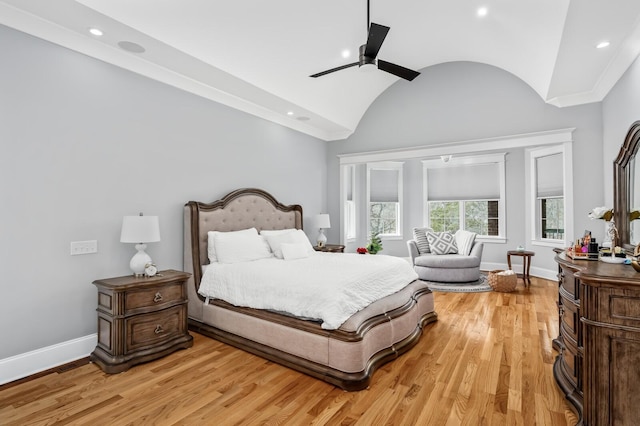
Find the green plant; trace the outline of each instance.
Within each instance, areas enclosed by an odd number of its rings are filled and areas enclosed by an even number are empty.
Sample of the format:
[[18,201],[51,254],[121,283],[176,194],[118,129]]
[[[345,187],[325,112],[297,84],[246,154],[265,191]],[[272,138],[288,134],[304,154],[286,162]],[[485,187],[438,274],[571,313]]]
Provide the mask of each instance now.
[[377,233],[372,233],[371,236],[370,241],[366,248],[370,254],[375,254],[383,250],[382,243],[381,239]]

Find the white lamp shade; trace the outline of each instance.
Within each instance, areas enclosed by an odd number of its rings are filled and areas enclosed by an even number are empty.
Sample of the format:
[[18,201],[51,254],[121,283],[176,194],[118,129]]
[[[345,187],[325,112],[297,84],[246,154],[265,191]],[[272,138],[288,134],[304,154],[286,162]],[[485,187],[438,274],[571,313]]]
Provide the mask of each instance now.
[[330,215],[328,214],[318,214],[316,220],[316,224],[318,228],[320,228],[325,229],[330,228]]
[[124,243],[139,243],[156,242],[160,241],[159,223],[158,216],[141,216],[125,216],[123,219],[120,241]]

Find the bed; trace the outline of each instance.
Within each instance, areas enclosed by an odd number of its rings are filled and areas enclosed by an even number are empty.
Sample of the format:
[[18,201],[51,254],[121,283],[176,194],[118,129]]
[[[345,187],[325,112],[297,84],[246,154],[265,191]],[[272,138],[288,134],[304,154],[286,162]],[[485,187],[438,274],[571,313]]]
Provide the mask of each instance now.
[[[218,298],[205,296],[199,293],[200,286],[207,269],[217,265],[209,265],[209,240],[211,231],[228,232],[255,228],[259,231],[295,229],[303,230],[303,213],[301,205],[284,205],[262,189],[248,188],[234,191],[212,203],[189,201],[184,208],[184,270],[191,274],[188,283],[188,320],[190,330],[197,332],[335,385],[347,391],[366,389],[376,368],[398,357],[417,343],[425,326],[437,319],[432,294],[424,282],[417,279],[407,283],[399,290],[372,303],[350,316],[338,328],[325,329],[321,321],[293,316],[275,310],[250,308],[235,305]],[[326,256],[349,256],[337,253],[321,253]]]

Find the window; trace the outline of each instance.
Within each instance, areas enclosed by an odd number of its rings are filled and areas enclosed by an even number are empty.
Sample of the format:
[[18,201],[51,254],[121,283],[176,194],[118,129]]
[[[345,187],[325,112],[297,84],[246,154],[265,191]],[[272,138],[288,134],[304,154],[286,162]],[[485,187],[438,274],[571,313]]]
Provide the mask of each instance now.
[[498,200],[468,200],[464,201],[436,201],[428,202],[428,208],[429,226],[436,231],[440,232],[443,231],[455,232],[459,229],[463,229],[480,235],[495,236],[499,236],[499,225]]
[[566,230],[572,228],[568,222],[571,218],[572,194],[565,189],[571,185],[571,177],[570,162],[564,161],[571,156],[571,143],[562,144],[527,150],[528,184],[528,226],[530,231],[532,244],[556,247],[563,247],[566,243]]
[[534,165],[535,181],[536,210],[535,219],[536,240],[555,240],[564,241],[565,234],[564,217],[563,174],[563,154],[548,149],[536,151],[532,157]]
[[344,184],[343,190],[344,190],[343,202],[344,210],[344,221],[343,219],[344,226],[345,238],[348,240],[352,240],[356,238],[356,205],[355,196],[356,188],[355,184],[356,182],[355,175],[356,165],[345,165],[343,169],[344,175],[342,181]]
[[553,198],[540,198],[540,205],[541,237],[544,239],[549,239],[564,240],[564,198],[560,197]]
[[446,163],[439,160],[423,160],[425,197],[425,224],[436,231],[446,231],[453,232],[462,229],[474,232],[483,237],[504,238],[504,154],[455,158]]
[[382,162],[367,164],[368,212],[368,231],[369,235],[377,235],[389,237],[402,237],[402,231],[401,223],[402,211],[402,162]]

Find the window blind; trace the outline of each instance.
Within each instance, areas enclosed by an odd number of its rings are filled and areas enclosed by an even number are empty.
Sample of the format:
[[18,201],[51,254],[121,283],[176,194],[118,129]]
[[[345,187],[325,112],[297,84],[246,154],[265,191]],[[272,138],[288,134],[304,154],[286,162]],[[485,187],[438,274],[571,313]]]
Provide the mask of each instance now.
[[536,158],[536,194],[538,198],[546,198],[563,196],[563,153],[557,153],[550,155]]
[[349,201],[353,201],[353,189],[354,181],[353,177],[354,173],[354,167],[355,166],[351,165],[349,166],[345,166],[345,171],[346,199]]
[[440,168],[427,168],[428,200],[433,201],[458,200],[500,199],[500,180],[499,167],[498,163],[491,163],[487,164],[478,164],[464,165]]
[[399,200],[398,188],[399,180],[399,170],[393,170],[371,169],[369,178],[370,188],[370,202],[398,202]]

